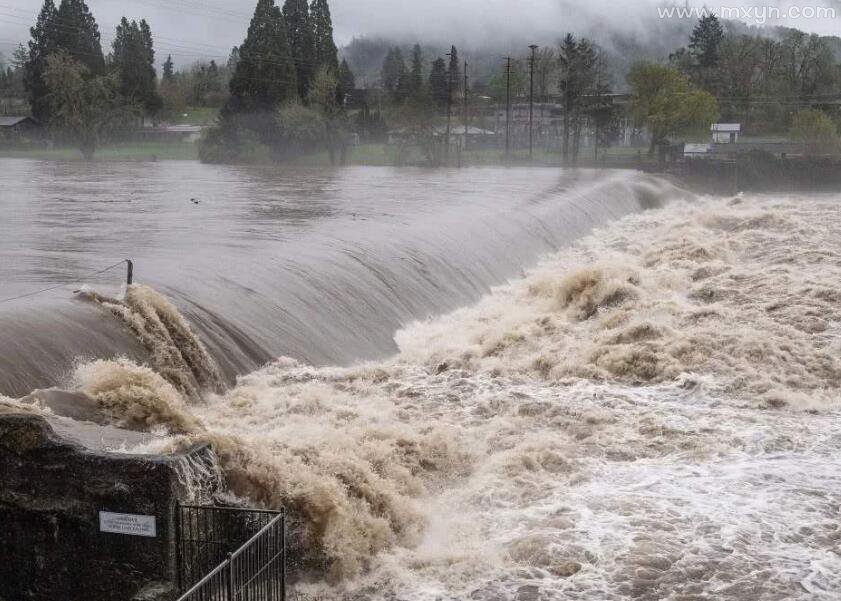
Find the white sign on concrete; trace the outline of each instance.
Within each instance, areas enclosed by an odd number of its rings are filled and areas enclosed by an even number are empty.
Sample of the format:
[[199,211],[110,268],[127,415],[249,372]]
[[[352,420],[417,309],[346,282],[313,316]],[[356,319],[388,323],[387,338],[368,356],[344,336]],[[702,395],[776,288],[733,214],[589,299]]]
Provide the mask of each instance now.
[[138,515],[103,512],[99,512],[100,530],[102,532],[129,535],[147,537],[156,537],[156,520],[155,516]]

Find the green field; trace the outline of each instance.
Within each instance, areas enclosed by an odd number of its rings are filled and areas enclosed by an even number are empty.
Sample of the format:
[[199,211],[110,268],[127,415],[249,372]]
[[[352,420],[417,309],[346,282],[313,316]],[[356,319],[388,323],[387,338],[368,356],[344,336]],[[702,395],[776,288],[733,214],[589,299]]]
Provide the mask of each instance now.
[[[102,161],[146,161],[169,160],[198,160],[198,149],[196,144],[187,142],[182,143],[136,142],[132,143],[105,145],[96,151],[95,160]],[[26,149],[0,148],[0,158],[23,158],[37,160],[72,161],[82,161],[83,157],[77,149],[69,147],[56,147],[49,149]]]

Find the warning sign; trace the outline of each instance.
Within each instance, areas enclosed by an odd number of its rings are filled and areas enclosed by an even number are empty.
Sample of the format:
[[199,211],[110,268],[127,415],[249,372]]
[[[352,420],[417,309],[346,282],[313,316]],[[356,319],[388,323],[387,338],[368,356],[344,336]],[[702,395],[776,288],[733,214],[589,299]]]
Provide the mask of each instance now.
[[107,512],[99,512],[100,532],[147,537],[156,537],[156,520],[155,516],[113,513]]

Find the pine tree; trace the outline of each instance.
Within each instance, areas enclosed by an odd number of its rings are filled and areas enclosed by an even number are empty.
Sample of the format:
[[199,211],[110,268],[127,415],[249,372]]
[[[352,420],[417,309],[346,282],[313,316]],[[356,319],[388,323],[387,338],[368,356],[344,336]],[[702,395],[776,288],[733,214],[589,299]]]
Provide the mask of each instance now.
[[122,96],[132,99],[142,105],[148,113],[155,113],[162,107],[162,101],[157,92],[153,42],[151,31],[146,21],[142,19],[139,24],[135,21],[129,22],[124,16],[117,28],[113,46],[113,64],[117,71],[119,79],[119,91]]
[[460,87],[461,78],[460,63],[457,48],[452,45],[449,60],[449,65],[447,73],[449,79],[447,84],[452,86],[452,91],[454,95]]
[[288,34],[288,42],[295,65],[297,74],[297,80],[298,94],[301,99],[306,99],[315,73],[315,45],[313,28],[309,13],[309,8],[306,0],[286,0],[283,9],[283,16],[285,20]]
[[236,67],[229,85],[231,97],[223,111],[223,121],[237,114],[260,113],[264,115],[271,112],[281,103],[297,97],[298,89],[295,64],[292,58],[287,36],[287,26],[281,10],[274,5],[274,0],[259,0],[248,31],[247,37],[237,53]]
[[34,27],[30,29],[31,37],[29,44],[28,59],[24,66],[24,83],[31,109],[34,118],[44,123],[48,122],[51,115],[51,110],[48,98],[48,90],[43,78],[47,57],[56,52],[57,46],[56,26],[57,10],[52,0],[45,0]]
[[331,13],[327,0],[313,0],[310,9],[310,18],[312,26],[314,41],[316,68],[326,67],[335,73],[339,71],[338,52],[333,36],[333,29]]
[[99,27],[84,0],[62,0],[57,11],[55,33],[57,41],[56,45],[59,50],[63,51],[86,67],[92,76],[103,74],[105,70],[105,61],[101,46]]
[[413,100],[419,101],[422,100],[424,90],[423,73],[423,56],[421,46],[417,44],[413,47],[412,62],[409,78],[409,94]]
[[338,75],[338,92],[341,103],[344,104],[347,98],[347,95],[355,90],[356,86],[355,81],[355,77],[346,59],[343,59],[339,68]]
[[446,63],[443,58],[438,58],[433,62],[429,79],[429,87],[433,102],[440,109],[446,107],[448,95],[448,80]]
[[172,60],[172,56],[168,55],[167,59],[163,65],[162,81],[167,84],[172,82],[174,79],[174,64]]
[[401,49],[397,47],[390,50],[385,59],[382,73],[383,87],[389,94],[392,100],[396,102],[401,102],[405,97],[408,83],[405,63]]
[[689,47],[693,55],[697,60],[700,67],[705,68],[715,67],[719,61],[719,53],[724,37],[724,30],[718,19],[715,15],[710,15],[702,18],[694,29],[690,39]]

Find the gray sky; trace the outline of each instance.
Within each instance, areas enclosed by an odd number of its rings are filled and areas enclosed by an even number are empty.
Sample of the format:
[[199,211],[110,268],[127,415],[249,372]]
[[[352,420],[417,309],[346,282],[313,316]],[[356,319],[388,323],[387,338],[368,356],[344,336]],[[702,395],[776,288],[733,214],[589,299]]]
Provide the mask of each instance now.
[[[533,39],[537,42],[553,42],[564,32],[606,27],[637,31],[644,36],[646,21],[658,18],[658,8],[664,5],[663,0],[331,0],[337,41],[340,45],[359,35],[382,35],[436,43],[455,43],[462,46],[503,46],[511,40]],[[232,46],[242,42],[256,0],[87,0],[100,26],[106,51],[115,25],[121,16],[148,19],[155,35],[159,58],[171,53],[177,64],[189,63],[204,57],[225,57]],[[762,17],[761,6],[778,8],[788,17],[790,8],[834,7],[837,14],[836,18],[791,19],[773,20],[767,24],[781,24],[826,34],[841,34],[841,0],[765,0],[708,0],[704,3],[711,8],[753,7],[757,10],[745,19],[755,25]],[[0,52],[9,53],[16,43],[28,40],[28,29],[34,21],[42,0],[0,0]],[[690,5],[703,6],[704,2],[691,0]]]

